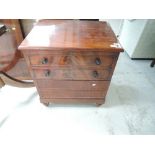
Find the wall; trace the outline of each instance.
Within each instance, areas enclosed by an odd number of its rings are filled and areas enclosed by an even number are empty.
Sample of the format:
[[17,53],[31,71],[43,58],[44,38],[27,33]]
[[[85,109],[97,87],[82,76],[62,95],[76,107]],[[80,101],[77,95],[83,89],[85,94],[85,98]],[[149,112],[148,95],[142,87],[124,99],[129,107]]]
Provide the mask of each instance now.
[[24,35],[23,33],[24,37],[26,37],[33,27],[37,20],[35,19],[21,19],[21,21],[20,19],[22,28]]
[[121,33],[120,38],[120,42],[125,50],[131,58],[155,58],[155,20],[142,19],[138,19],[136,20],[124,20],[124,22]]
[[155,58],[155,20],[147,20],[147,23],[143,32],[139,40],[138,44],[135,49],[135,50],[132,55],[133,58]]
[[123,19],[100,19],[100,21],[107,21],[110,25],[116,35],[119,36],[121,32],[121,30],[123,23]]

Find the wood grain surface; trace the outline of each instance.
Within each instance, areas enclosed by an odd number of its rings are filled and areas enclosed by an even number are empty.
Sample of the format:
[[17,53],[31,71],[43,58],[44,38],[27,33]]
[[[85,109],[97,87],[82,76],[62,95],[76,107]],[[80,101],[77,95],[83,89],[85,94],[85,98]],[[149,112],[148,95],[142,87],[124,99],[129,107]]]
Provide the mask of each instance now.
[[[36,25],[19,47],[20,50],[35,49],[48,49],[46,50],[55,49],[73,49],[71,50],[78,49],[92,49],[96,50],[98,49],[103,51],[104,53],[104,50],[116,52],[122,52],[123,50],[116,37],[110,26],[106,22],[90,21],[68,20],[43,20],[37,25]],[[113,44],[118,44],[118,46],[114,47]]]
[[33,29],[19,47],[22,51],[27,62],[27,64],[38,91],[40,97],[40,101],[46,105],[47,105],[51,102],[60,102],[65,103],[74,102],[78,103],[80,102],[95,103],[98,105],[103,104],[106,96],[119,54],[119,53],[124,51],[123,50],[111,28],[106,22],[92,21],[66,20],[41,20]]

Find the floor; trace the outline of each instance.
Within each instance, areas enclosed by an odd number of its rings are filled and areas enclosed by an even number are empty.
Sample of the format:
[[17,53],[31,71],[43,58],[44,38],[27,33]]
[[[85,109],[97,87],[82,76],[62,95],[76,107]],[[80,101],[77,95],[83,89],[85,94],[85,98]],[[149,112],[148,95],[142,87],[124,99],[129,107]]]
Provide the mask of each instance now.
[[[73,143],[79,145],[78,141],[83,149],[85,143],[90,143],[90,148],[93,144],[91,140],[104,135],[134,135],[155,134],[155,68],[150,67],[151,60],[131,60],[126,53],[121,53],[109,88],[105,104],[97,108],[94,104],[87,105],[79,104],[53,104],[49,107],[45,107],[43,104],[39,103],[39,98],[35,88],[17,88],[9,86],[6,86],[0,89],[0,146],[5,152],[16,151],[16,155],[19,154],[29,154],[29,149],[33,149],[33,153],[36,153],[36,149],[46,154],[52,145],[55,151],[60,152],[65,150],[65,145],[71,146]],[[16,146],[20,146],[20,148],[16,149]],[[78,150],[75,154],[79,154]],[[37,142],[37,146],[34,146]],[[73,146],[72,149],[76,149]],[[47,139],[49,140],[47,144]]]

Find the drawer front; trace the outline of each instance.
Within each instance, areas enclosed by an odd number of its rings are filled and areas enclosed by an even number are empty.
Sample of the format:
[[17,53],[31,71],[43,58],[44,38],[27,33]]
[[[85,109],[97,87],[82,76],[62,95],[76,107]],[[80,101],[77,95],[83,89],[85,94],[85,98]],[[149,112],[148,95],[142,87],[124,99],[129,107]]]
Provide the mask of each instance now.
[[96,53],[92,54],[94,55],[82,55],[78,54],[72,57],[72,61],[73,65],[78,66],[88,66],[92,67],[90,66],[95,67],[111,67],[115,59],[113,58],[115,57],[109,56],[99,55]]
[[57,54],[47,54],[31,55],[29,56],[30,64],[33,66],[55,66],[59,67],[63,66],[65,67],[69,66],[76,67],[96,67],[111,67],[113,63],[115,60],[115,56],[109,55],[102,55],[97,52],[91,52],[89,55],[89,51],[87,54],[85,54],[81,52],[79,53],[74,52],[71,54],[64,54],[64,53],[59,55]]
[[106,91],[84,91],[78,90],[80,91],[76,90],[75,91],[73,90],[69,90],[65,91],[67,90],[57,89],[48,89],[50,90],[44,89],[46,90],[40,90],[39,92],[40,98],[101,98],[105,97],[106,93]]
[[43,79],[47,80],[45,79],[60,80],[72,80],[72,76],[71,71],[70,69],[36,69],[32,71],[33,75],[34,78],[39,79]]
[[71,57],[67,55],[45,55],[41,54],[39,55],[33,55],[29,56],[30,63],[33,67],[33,65],[36,66],[34,65],[45,66],[70,66],[72,64],[71,61]]
[[53,80],[55,81],[51,80],[44,80],[40,79],[42,80],[36,80],[37,87],[40,89],[49,89],[47,88],[57,89],[74,90],[107,90],[109,86],[110,82],[108,81],[59,81]]
[[79,69],[75,70],[72,70],[72,74],[73,80],[110,80],[110,70],[102,69],[104,70],[95,69],[91,70],[93,69],[86,69],[88,70],[84,69]]
[[33,70],[33,77],[36,79],[44,79],[61,80],[110,80],[111,76],[111,70],[105,70],[107,69],[103,70],[95,69],[94,70],[90,69],[73,69],[75,70],[67,69],[37,69]]

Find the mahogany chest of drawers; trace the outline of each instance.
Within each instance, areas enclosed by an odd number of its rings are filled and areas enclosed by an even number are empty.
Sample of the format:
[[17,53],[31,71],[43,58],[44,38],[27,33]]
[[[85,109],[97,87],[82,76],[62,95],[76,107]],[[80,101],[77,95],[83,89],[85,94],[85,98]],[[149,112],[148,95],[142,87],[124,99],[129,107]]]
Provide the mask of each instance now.
[[124,51],[123,50],[113,32],[110,27],[106,22],[90,21],[66,20],[41,20],[33,29],[21,44],[19,48],[23,53],[30,71],[32,77],[36,86],[40,97],[40,101],[46,105],[53,102],[58,102],[67,103],[71,102],[84,103],[95,103],[99,105],[104,103],[105,98],[116,63],[120,52]]

